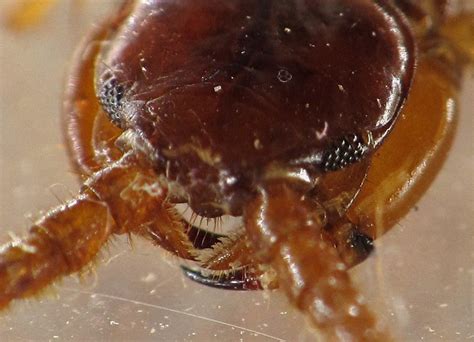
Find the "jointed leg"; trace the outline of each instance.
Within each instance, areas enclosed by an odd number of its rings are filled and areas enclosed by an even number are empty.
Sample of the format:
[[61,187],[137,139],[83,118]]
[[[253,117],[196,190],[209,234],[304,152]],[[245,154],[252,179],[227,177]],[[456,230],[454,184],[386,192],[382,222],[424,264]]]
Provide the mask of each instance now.
[[165,201],[164,201],[159,209],[151,213],[155,216],[151,220],[135,228],[132,232],[143,237],[148,240],[165,249],[175,255],[187,260],[194,260],[196,255],[195,248],[186,233],[186,225],[176,213],[171,205]]
[[151,231],[155,233],[157,243],[183,257],[191,258],[190,250],[192,246],[182,231],[176,230],[163,204],[167,192],[159,186],[149,169],[140,167],[136,159],[125,156],[122,160],[95,174],[89,179],[78,197],[67,204],[52,210],[33,226],[25,238],[12,241],[0,247],[0,308],[7,306],[10,301],[35,295],[57,278],[79,271],[92,261],[98,252],[112,234],[118,234]]
[[352,284],[345,265],[339,257],[335,249],[322,238],[322,219],[315,214],[314,203],[294,190],[289,185],[276,183],[266,185],[257,198],[249,204],[245,213],[245,226],[254,250],[258,251],[257,257],[263,262],[272,265],[277,272],[280,285],[294,305],[309,315],[313,324],[330,340],[379,341],[389,341],[390,337],[378,329],[373,315],[360,299],[359,295]]
[[27,236],[23,239],[15,239],[0,247],[0,309],[8,305],[11,300],[28,297],[36,294],[53,281],[61,276],[67,275],[78,271],[92,260],[113,231],[114,224],[109,215],[107,206],[92,195],[82,195],[65,205],[52,210],[31,228]]
[[[121,154],[114,145],[115,138],[120,134],[120,130],[112,125],[101,109],[96,97],[94,86],[95,68],[96,59],[101,47],[100,43],[105,37],[109,31],[108,25],[103,25],[92,32],[84,39],[73,59],[74,68],[70,72],[66,90],[63,110],[64,114],[63,119],[69,153],[78,172],[88,176],[106,166],[108,160],[103,160],[104,156],[109,160],[115,158]],[[96,146],[95,142],[100,142],[100,146]]]

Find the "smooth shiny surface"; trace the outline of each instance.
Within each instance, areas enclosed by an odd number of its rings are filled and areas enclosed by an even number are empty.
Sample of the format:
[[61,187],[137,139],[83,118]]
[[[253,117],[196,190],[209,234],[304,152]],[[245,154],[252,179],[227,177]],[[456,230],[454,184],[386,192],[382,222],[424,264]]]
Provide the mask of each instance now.
[[[228,208],[234,214],[240,214],[250,195],[265,176],[269,165],[281,165],[283,175],[289,163],[325,154],[336,141],[354,133],[367,139],[368,134],[376,143],[388,132],[407,94],[413,73],[415,55],[412,37],[406,22],[390,3],[347,0],[315,1],[257,1],[241,0],[224,2],[217,0],[198,2],[190,0],[170,1],[154,0],[136,2],[132,7],[130,15],[115,32],[110,33],[98,58],[96,81],[97,91],[110,114],[121,126],[137,133],[153,146],[154,167],[182,187],[194,210],[205,213],[207,207]],[[309,170],[322,169],[320,165],[302,163],[302,167]],[[230,177],[236,180],[229,184]]]
[[[88,277],[83,285],[67,279],[56,292],[61,298],[17,304],[0,319],[0,339],[13,340],[40,339],[110,339],[115,338],[207,341],[224,339],[252,341],[275,340],[261,333],[288,340],[309,339],[303,319],[285,304],[285,300],[279,293],[230,293],[201,287],[182,279],[176,266],[161,261],[163,252],[143,242],[136,241],[133,252],[122,238],[100,257],[105,261],[97,269],[97,278]],[[377,242],[377,254],[369,261],[353,271],[373,300],[384,302],[382,313],[396,326],[395,331],[406,340],[464,340],[474,334],[472,327],[472,200],[472,115],[468,108],[474,89],[472,85],[464,89],[460,130],[445,169],[419,205],[419,210],[410,214],[399,226]],[[60,184],[50,188],[62,199],[70,197],[69,190],[76,193],[77,187],[74,175],[70,173],[60,135],[58,109],[64,71],[77,38],[82,35],[75,23],[92,19],[85,14],[67,17],[67,5],[63,4],[52,13],[51,20],[32,33],[13,35],[2,32],[1,105],[1,229],[21,233],[30,221],[24,215],[29,212],[36,218],[39,209],[57,204],[49,189],[52,184]]]

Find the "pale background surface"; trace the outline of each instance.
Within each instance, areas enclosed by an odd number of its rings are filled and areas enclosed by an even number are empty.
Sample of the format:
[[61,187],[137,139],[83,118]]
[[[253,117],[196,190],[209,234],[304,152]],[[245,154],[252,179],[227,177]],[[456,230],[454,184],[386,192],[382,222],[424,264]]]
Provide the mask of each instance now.
[[[80,283],[74,276],[53,287],[48,296],[14,305],[11,310],[0,314],[0,341],[55,340],[137,340],[182,341],[269,341],[273,340],[306,341],[312,340],[303,317],[287,304],[286,299],[279,292],[263,293],[226,292],[197,285],[183,278],[176,263],[148,243],[136,240],[132,249],[124,238],[119,238],[102,253],[94,274]],[[473,298],[474,245],[473,236],[474,211],[473,112],[474,83],[471,79],[464,88],[459,131],[445,167],[433,186],[419,204],[419,211],[414,211],[393,230],[377,242],[377,254],[352,272],[365,293],[369,294],[381,317],[385,317],[402,341],[461,341],[474,339]],[[46,22],[32,31],[20,35],[0,30],[0,237],[5,237],[8,231],[23,232],[40,211],[59,203],[55,196],[65,201],[79,188],[66,158],[59,122],[59,111],[64,75],[74,48],[91,23],[102,17],[113,1],[86,1],[82,10],[73,9],[70,1],[62,1],[51,13]],[[10,1],[0,0],[0,13]]]

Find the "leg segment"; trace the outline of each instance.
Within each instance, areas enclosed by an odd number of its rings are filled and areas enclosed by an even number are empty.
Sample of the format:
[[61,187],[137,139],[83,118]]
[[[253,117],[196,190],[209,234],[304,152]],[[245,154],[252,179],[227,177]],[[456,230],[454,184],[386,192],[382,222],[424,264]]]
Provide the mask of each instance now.
[[134,157],[126,157],[90,177],[79,196],[67,204],[52,210],[31,228],[28,235],[23,239],[16,239],[0,247],[0,308],[7,306],[10,301],[35,295],[52,282],[62,276],[77,272],[92,261],[111,234],[136,233],[143,235],[152,234],[158,244],[184,258],[192,258],[191,252],[192,246],[182,229],[177,229],[172,218],[163,203],[166,196],[166,190],[161,188],[149,168],[142,168]]
[[[101,43],[108,34],[110,22],[106,22],[87,36],[80,45],[73,59],[73,67],[69,74],[63,108],[63,119],[69,153],[77,171],[88,176],[106,166],[109,161],[118,159],[121,155],[120,151],[114,146],[115,138],[121,133],[119,129],[113,126],[101,109],[97,100],[94,87],[95,68],[96,58],[101,48]],[[120,18],[117,18],[111,22],[118,22]]]
[[175,255],[184,259],[193,260],[195,259],[195,248],[186,233],[186,225],[177,215],[172,207],[168,202],[164,201],[158,210],[150,212],[151,216],[149,221],[133,229],[132,232],[143,237],[148,240],[165,249]]
[[8,305],[11,300],[35,295],[52,282],[61,276],[67,275],[78,271],[92,260],[113,231],[113,222],[109,216],[107,206],[92,196],[82,195],[65,205],[52,210],[31,228],[27,237],[23,239],[16,239],[0,247],[0,309]]
[[309,315],[312,322],[325,336],[329,340],[382,341],[391,340],[387,334],[378,330],[374,317],[362,301],[352,284],[344,264],[333,247],[324,241],[322,227],[323,220],[316,215],[313,202],[285,184],[267,184],[258,197],[249,204],[245,213],[245,226],[257,256],[260,260],[273,266],[277,273],[280,285],[294,305]]
[[166,200],[167,191],[159,184],[153,170],[147,165],[142,167],[134,155],[130,154],[108,167],[94,174],[84,185],[86,192],[91,192],[108,205],[111,214],[117,225],[116,233],[136,233],[149,238],[165,249],[183,258],[192,259],[191,252],[193,248],[184,231],[180,218],[175,216]]

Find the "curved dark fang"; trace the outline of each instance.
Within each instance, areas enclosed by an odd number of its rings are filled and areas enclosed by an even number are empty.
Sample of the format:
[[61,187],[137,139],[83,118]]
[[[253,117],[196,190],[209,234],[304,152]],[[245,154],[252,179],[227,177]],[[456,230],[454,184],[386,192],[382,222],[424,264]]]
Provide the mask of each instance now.
[[184,273],[191,280],[204,285],[215,288],[230,290],[248,291],[249,290],[260,290],[262,287],[258,279],[248,274],[242,269],[232,270],[231,272],[223,271],[215,271],[206,276],[199,271],[193,270],[185,266],[181,266]]

